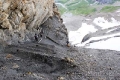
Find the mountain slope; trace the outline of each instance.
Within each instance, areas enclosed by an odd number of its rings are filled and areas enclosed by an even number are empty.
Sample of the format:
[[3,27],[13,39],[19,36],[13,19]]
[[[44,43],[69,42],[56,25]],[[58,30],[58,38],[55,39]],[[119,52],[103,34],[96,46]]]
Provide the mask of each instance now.
[[63,14],[65,12],[69,12],[75,14],[82,14],[86,15],[96,12],[98,10],[100,9],[98,9],[100,5],[102,8],[103,6],[112,4],[113,3],[116,1],[120,1],[118,0],[57,0],[56,3],[59,8],[61,14]]

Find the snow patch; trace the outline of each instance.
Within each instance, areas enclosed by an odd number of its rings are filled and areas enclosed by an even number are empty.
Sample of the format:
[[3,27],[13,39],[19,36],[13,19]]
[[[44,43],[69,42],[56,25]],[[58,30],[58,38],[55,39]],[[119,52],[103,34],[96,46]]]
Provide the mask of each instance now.
[[[75,46],[87,46],[85,45],[89,43],[91,42],[90,41],[103,39],[107,38],[111,38],[115,36],[120,35],[120,33],[116,33],[116,34],[109,35],[96,37],[91,37],[90,39],[83,43],[82,44],[80,43],[77,45]],[[90,43],[92,44],[93,44],[95,43]],[[98,44],[99,42],[100,42],[99,40]],[[104,44],[103,43],[103,45],[104,45]],[[100,45],[98,45],[98,46],[99,46]],[[96,47],[96,46],[95,45],[95,47]]]
[[109,33],[117,29],[118,28],[113,28],[115,29],[112,29],[106,32],[107,33]]
[[94,23],[99,26],[103,29],[110,28],[110,27],[119,26],[120,24],[120,22],[116,20],[112,17],[111,20],[111,22],[108,22],[108,21],[103,18],[105,17],[97,17],[99,18],[95,18],[93,22]]
[[87,47],[86,48],[100,49],[106,49],[113,50],[120,51],[120,44],[119,46],[120,42],[120,37],[114,37],[116,38],[111,38],[105,41],[102,41],[96,42],[92,44],[91,44]]
[[[69,38],[70,43],[73,45],[80,47],[90,48],[101,49],[107,49],[120,51],[119,46],[120,48],[120,37],[114,37],[116,36],[120,36],[120,33],[113,33],[108,35],[108,34],[101,36],[98,34],[98,36],[94,37],[91,36],[89,39],[84,42],[82,42],[83,38],[88,34],[92,32],[94,35],[95,33],[93,33],[97,31],[99,30],[95,28],[95,26],[87,24],[88,23],[82,23],[82,26],[76,31],[70,31],[68,36]],[[99,26],[104,30],[105,29],[108,29],[108,31],[106,30],[106,33],[108,33],[115,30],[116,28],[117,30],[117,27],[113,29],[109,30],[108,28],[115,27],[115,26],[119,26],[120,24],[120,22],[116,20],[112,17],[110,21],[105,20],[105,18],[103,17],[97,17],[99,18],[95,18],[93,22],[94,23]],[[100,34],[102,34],[101,32]]]
[[82,40],[84,37],[86,35],[91,32],[96,32],[98,30],[96,29],[95,28],[93,25],[89,25],[85,23],[82,23],[82,26],[76,31],[70,31],[68,37],[69,35],[69,40],[73,46],[74,45],[82,42]]

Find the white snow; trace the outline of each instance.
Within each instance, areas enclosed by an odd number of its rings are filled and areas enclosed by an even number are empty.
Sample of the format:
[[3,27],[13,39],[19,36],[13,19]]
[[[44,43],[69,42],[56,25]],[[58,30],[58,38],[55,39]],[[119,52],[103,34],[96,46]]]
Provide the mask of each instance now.
[[[117,33],[109,35],[94,37],[92,37],[88,40],[82,43],[81,42],[85,35],[86,35],[92,32],[95,32],[99,29],[96,29],[93,25],[89,25],[86,23],[82,23],[82,26],[76,31],[70,31],[68,37],[69,37],[69,41],[70,41],[72,45],[81,46],[88,48],[103,49],[107,49],[120,51],[120,37],[113,37],[119,35],[120,35],[120,33]],[[111,21],[108,21],[103,18],[105,17],[97,17],[99,18],[95,18],[93,22],[94,23],[99,26],[103,29],[105,29],[116,26],[120,25],[120,22],[116,20],[113,18],[111,18]],[[90,41],[105,39],[108,38],[109,38],[109,39],[96,42],[90,43]],[[115,29],[112,29],[106,32],[107,33],[112,31],[118,28],[113,28]],[[88,44],[90,45],[87,45]]]
[[[115,36],[120,35],[120,33],[116,33],[116,34],[109,35],[97,37],[93,37],[88,40],[85,42],[81,44],[75,45],[78,46],[84,46],[88,43],[93,40],[98,40],[107,38],[111,38]],[[95,43],[90,43],[93,44]],[[103,45],[104,45],[104,44],[103,43]]]
[[118,28],[113,28],[115,29],[112,29],[106,32],[107,33],[111,32],[117,29]]
[[85,48],[89,48],[100,49],[106,49],[113,50],[120,51],[120,37],[114,37],[116,38],[111,38],[105,41],[96,42],[91,44],[87,47]]
[[73,46],[74,45],[80,43],[81,43],[82,40],[85,35],[91,32],[94,32],[98,30],[96,29],[95,29],[93,25],[87,25],[86,23],[82,23],[82,26],[76,31],[70,31],[68,37],[69,35],[69,40]]
[[92,19],[86,19],[84,20],[88,20],[88,21]]
[[103,28],[101,29],[104,29],[116,26],[120,25],[120,22],[116,20],[112,17],[111,20],[111,22],[108,22],[108,21],[103,18],[105,17],[97,17],[99,18],[95,18],[93,22],[94,23],[99,26]]
[[120,13],[120,9],[115,12]]

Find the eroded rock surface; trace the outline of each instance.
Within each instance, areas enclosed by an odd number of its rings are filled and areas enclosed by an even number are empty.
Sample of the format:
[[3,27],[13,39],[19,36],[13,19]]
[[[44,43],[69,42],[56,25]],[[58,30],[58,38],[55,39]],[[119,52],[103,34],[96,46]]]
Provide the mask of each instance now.
[[[41,25],[47,25],[43,27],[48,27],[52,29],[46,29],[49,31],[46,31],[47,33],[52,32],[52,33],[55,32],[51,38],[53,38],[55,33],[60,33],[61,36],[65,35],[64,37],[66,37],[66,31],[67,32],[64,26],[62,23],[62,19],[61,19],[57,8],[55,4],[54,5],[54,0],[16,0],[0,0],[0,37],[1,41],[4,41],[8,43],[6,44],[12,44],[21,43],[29,41],[33,41],[34,39],[34,35],[37,34],[38,36],[42,28],[41,29]],[[60,28],[62,25],[64,28]],[[58,40],[57,38],[56,40]],[[56,42],[55,40],[54,42]],[[62,41],[62,38],[61,39]]]
[[43,19],[47,19],[48,17],[53,15],[53,0],[45,0],[47,1],[41,0],[16,0],[18,1],[14,0],[0,0],[0,11],[1,15],[0,15],[1,17],[0,18],[1,28],[9,28],[10,30],[13,29],[18,29],[16,28],[23,29],[37,27],[43,22]]

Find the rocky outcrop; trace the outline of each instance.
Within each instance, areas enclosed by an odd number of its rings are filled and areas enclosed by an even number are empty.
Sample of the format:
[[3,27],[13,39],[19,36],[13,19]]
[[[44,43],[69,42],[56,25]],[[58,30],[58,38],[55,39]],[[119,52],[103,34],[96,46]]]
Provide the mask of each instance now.
[[[57,41],[59,40],[52,37],[55,36],[56,33],[58,33],[62,36],[66,37],[66,34],[67,32],[63,24],[62,23],[62,19],[61,19],[57,8],[55,4],[54,5],[54,0],[16,0],[0,0],[0,39],[3,41],[7,42],[8,44],[21,43],[28,41],[33,41],[34,39],[34,35],[37,34],[38,36],[41,30],[42,29],[43,31],[43,28],[41,28],[44,25],[48,25],[43,27],[51,27],[51,29],[47,29],[47,31],[45,30],[47,33],[53,33],[55,34],[51,37],[50,37],[52,34],[48,36],[46,36],[50,39],[54,39],[56,40],[52,40],[57,43],[61,41]],[[61,39],[62,41],[62,38]]]
[[[54,15],[50,17],[40,26],[40,30],[44,31],[43,39],[47,39],[48,41],[52,41],[54,43],[58,45],[65,45],[67,40],[68,40],[68,37],[66,36],[68,36],[66,27],[65,26],[63,23],[63,20],[60,15],[57,7],[54,3],[53,5],[53,11]],[[49,42],[48,42],[49,44],[51,43]],[[45,37],[47,38],[44,38]]]
[[0,3],[0,14],[1,12],[0,18],[1,28],[9,28],[9,30],[14,29],[18,29],[16,28],[23,29],[37,27],[45,20],[42,19],[46,19],[50,16],[52,16],[53,12],[53,0],[46,0],[48,1],[40,0],[42,1],[38,0],[16,0],[18,1],[14,0],[1,0]]

